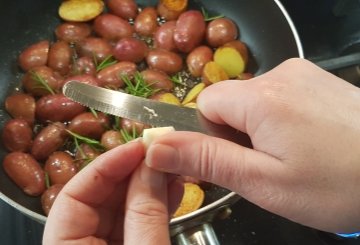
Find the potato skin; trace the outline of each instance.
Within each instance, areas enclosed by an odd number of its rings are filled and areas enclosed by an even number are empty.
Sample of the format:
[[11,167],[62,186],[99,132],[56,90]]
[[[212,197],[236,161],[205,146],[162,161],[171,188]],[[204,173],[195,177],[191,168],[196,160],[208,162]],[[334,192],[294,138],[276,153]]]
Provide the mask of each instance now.
[[125,61],[121,61],[102,70],[97,74],[97,78],[99,81],[102,87],[109,87],[114,88],[116,89],[124,86],[124,83],[121,77],[123,75],[127,75],[130,79],[134,75],[137,69],[136,64],[132,62]]
[[136,18],[134,23],[134,27],[136,32],[137,33],[144,36],[153,36],[158,27],[157,16],[157,11],[152,7],[146,7],[138,14]]
[[8,175],[26,194],[33,196],[37,196],[42,194],[45,190],[45,175],[40,165],[30,154],[19,152],[12,152],[5,156],[3,162],[3,166],[5,171]]
[[23,152],[27,152],[30,150],[32,143],[32,129],[26,121],[22,119],[12,119],[8,121],[7,121],[2,130],[2,141],[6,149],[13,152],[16,151]]
[[186,59],[187,66],[191,74],[195,77],[200,77],[202,74],[203,69],[205,65],[213,59],[213,53],[212,49],[207,46],[203,45],[196,48],[192,51],[189,54]]
[[138,7],[135,1],[133,0],[108,0],[107,5],[109,9],[110,12],[122,18],[127,19],[134,19],[137,15],[138,11]]
[[228,42],[232,41],[236,39],[238,35],[238,31],[237,27],[233,21],[227,18],[220,18],[218,19],[212,20],[208,25],[206,31],[206,39],[209,45],[212,47],[216,48],[223,45]]
[[58,41],[51,45],[48,56],[48,66],[53,69],[53,70],[58,72],[62,75],[66,75],[69,71],[72,58],[73,52],[68,43],[64,41]]
[[90,36],[91,32],[91,28],[89,24],[85,23],[77,22],[64,22],[56,27],[55,32],[55,34],[58,40],[67,41],[65,42],[74,43],[84,39],[89,36]]
[[84,75],[82,74],[95,75],[96,73],[96,67],[93,58],[87,57],[88,56],[84,56],[77,59],[76,60],[72,65],[70,73],[72,75]]
[[177,47],[181,52],[188,53],[201,44],[205,37],[206,28],[206,24],[203,16],[201,12],[196,10],[190,10],[185,12],[180,15],[176,22],[176,26],[174,34],[174,40]]
[[48,215],[52,206],[58,195],[62,189],[64,185],[60,184],[56,184],[49,187],[49,188],[45,190],[43,194],[41,196],[41,202],[42,208],[47,217],[47,215]]
[[76,167],[74,163],[73,159],[70,154],[60,151],[56,151],[50,155],[46,161],[44,169],[46,173],[47,172],[50,179],[51,184],[66,184],[72,177],[76,175],[77,171]]
[[103,14],[99,16],[94,20],[94,31],[100,36],[108,40],[118,40],[125,37],[131,37],[134,32],[134,28],[125,20],[115,15],[111,14]]
[[97,62],[101,62],[102,61],[107,57],[111,55],[112,55],[112,48],[108,41],[102,38],[94,37],[88,37],[76,43],[76,47],[78,52],[81,57],[86,56],[92,58],[96,58]]
[[176,73],[180,71],[183,67],[183,62],[181,56],[176,53],[165,50],[159,49],[155,49],[150,51],[146,59],[148,66],[152,69],[159,70],[164,72],[169,75],[175,74]]
[[33,125],[34,124],[35,116],[35,101],[34,97],[28,94],[20,93],[16,93],[6,97],[5,102],[5,108],[8,113],[14,118],[22,119],[26,120],[29,125]]
[[142,75],[144,80],[147,84],[151,84],[151,87],[156,89],[160,89],[168,92],[172,90],[174,86],[173,82],[170,79],[168,75],[163,72],[155,70],[149,69],[147,69],[143,71],[142,70],[141,75]]
[[144,129],[146,128],[150,128],[150,126],[143,123],[139,122],[124,118],[123,117],[120,121],[120,128],[127,131],[127,132],[131,134],[133,131],[134,130],[136,131],[137,135],[141,135],[142,134]]
[[101,154],[101,152],[91,147],[87,144],[84,143],[80,145],[80,150],[77,149],[76,153],[75,154],[75,160],[74,162],[78,170],[80,170],[88,163],[94,159]]
[[158,28],[154,35],[154,46],[155,48],[164,49],[171,51],[177,51],[177,48],[175,44],[174,38],[173,38],[176,25],[176,21],[169,21],[167,22],[166,22]]
[[118,41],[115,46],[113,50],[113,54],[116,59],[120,61],[127,61],[137,63],[141,62],[146,56],[148,52],[148,48],[144,41],[131,37],[129,38],[124,38]]
[[93,75],[84,74],[82,75],[69,76],[67,79],[64,80],[64,86],[67,82],[72,81],[76,81],[87,84],[94,86],[100,86],[101,82]]
[[50,45],[49,41],[45,40],[44,40],[37,43],[33,44],[24,49],[19,56],[18,60],[19,66],[23,69],[21,70],[27,71],[35,67],[47,65],[48,55]]
[[127,143],[126,142],[122,136],[123,135],[119,132],[121,131],[113,130],[109,130],[105,132],[104,132],[101,137],[101,145],[103,145],[104,146],[106,150],[110,150],[116,147],[125,143]]

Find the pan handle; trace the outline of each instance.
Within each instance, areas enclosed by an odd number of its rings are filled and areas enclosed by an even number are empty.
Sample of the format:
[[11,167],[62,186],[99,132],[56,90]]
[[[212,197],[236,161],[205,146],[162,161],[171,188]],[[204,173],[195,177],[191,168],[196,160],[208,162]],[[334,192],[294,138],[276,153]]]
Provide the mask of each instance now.
[[199,225],[186,230],[179,234],[175,237],[175,240],[178,245],[220,245],[220,244],[214,231],[212,225],[208,223],[204,223],[204,224]]

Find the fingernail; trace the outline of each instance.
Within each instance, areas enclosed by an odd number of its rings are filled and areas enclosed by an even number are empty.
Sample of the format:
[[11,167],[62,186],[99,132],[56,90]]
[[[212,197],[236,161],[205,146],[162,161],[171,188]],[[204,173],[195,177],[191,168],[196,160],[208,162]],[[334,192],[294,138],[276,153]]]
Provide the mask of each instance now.
[[141,165],[140,177],[143,182],[151,187],[156,188],[162,187],[165,183],[165,180],[167,183],[167,179],[164,177],[166,176],[165,173],[160,172],[156,170],[152,169],[145,165],[143,165],[142,167]]
[[170,146],[161,144],[152,144],[148,149],[146,155],[145,162],[147,166],[160,170],[167,171],[171,171],[179,169],[180,165],[179,156],[178,151],[174,148]]

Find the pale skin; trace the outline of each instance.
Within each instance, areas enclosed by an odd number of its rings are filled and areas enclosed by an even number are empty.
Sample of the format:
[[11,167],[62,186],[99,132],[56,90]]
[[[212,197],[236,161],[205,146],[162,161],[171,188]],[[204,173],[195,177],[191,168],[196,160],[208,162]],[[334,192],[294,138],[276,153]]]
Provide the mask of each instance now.
[[77,175],[63,188],[51,211],[45,228],[44,244],[109,244],[170,244],[168,231],[169,209],[174,209],[180,197],[168,195],[176,190],[181,193],[182,189],[177,182],[171,181],[163,172],[190,176],[217,184],[235,191],[244,198],[267,210],[304,225],[330,232],[351,232],[360,230],[360,198],[357,194],[360,184],[360,89],[324,71],[307,61],[300,59],[290,59],[267,73],[247,81],[224,81],[208,87],[200,95],[197,101],[199,110],[211,121],[229,125],[249,135],[253,145],[252,149],[218,138],[192,132],[173,132],[157,138],[145,152],[141,142],[133,142],[120,147],[100,157]]

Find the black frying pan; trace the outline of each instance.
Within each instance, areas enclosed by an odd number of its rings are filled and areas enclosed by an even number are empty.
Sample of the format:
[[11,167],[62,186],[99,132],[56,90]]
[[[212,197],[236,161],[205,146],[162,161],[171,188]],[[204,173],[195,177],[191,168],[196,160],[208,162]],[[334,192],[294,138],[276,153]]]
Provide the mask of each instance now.
[[[264,73],[288,58],[303,56],[301,45],[291,21],[278,1],[260,0],[226,0],[221,2],[214,0],[204,0],[202,1],[190,1],[190,8],[198,8],[203,7],[211,13],[225,15],[236,22],[240,30],[240,39],[248,45],[251,53],[251,57],[248,70],[256,74]],[[60,23],[57,12],[60,0],[12,0],[0,2],[0,28],[3,32],[0,36],[0,104],[1,108],[0,115],[0,124],[1,128],[9,117],[4,110],[3,105],[5,97],[15,88],[19,86],[22,74],[17,64],[17,59],[19,52],[29,45],[43,39],[54,40],[54,28]],[[39,199],[25,195],[6,175],[0,166],[0,197],[20,211],[41,222],[45,222]],[[229,192],[220,188],[210,190],[207,194],[207,203],[211,203],[223,197]],[[155,5],[156,0],[138,0],[138,4],[149,5]],[[6,153],[2,146],[0,153],[1,160]]]

